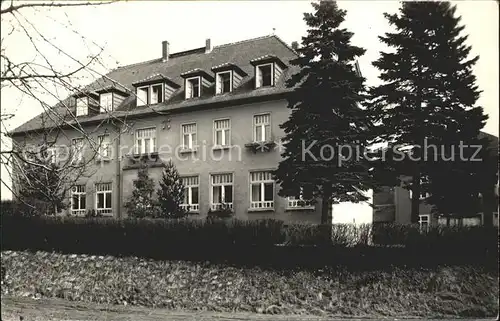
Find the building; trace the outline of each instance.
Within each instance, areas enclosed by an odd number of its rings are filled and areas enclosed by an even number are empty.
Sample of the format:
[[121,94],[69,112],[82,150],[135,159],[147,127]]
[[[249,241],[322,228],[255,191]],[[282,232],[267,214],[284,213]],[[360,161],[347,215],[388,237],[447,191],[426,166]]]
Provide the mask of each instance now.
[[56,161],[71,154],[60,147],[71,146],[72,155],[81,163],[89,158],[87,174],[78,178],[70,193],[71,207],[67,214],[82,215],[91,208],[104,215],[119,217],[128,216],[123,205],[131,194],[141,160],[148,163],[150,176],[158,181],[161,174],[163,161],[172,159],[183,179],[186,189],[185,204],[196,217],[204,217],[210,208],[215,209],[225,203],[232,207],[237,218],[249,219],[274,218],[286,221],[320,222],[321,202],[312,206],[295,198],[282,198],[277,195],[279,187],[273,180],[270,171],[277,168],[280,158],[281,138],[285,135],[279,125],[288,119],[290,111],[287,107],[285,82],[296,70],[289,61],[296,57],[296,52],[275,35],[212,47],[208,38],[204,47],[170,54],[168,41],[161,44],[162,58],[117,68],[49,111],[16,128],[11,134],[15,146],[29,146],[48,143],[41,138],[49,136],[51,153]]
[[[394,222],[402,224],[409,224],[411,221],[411,192],[401,186],[386,187],[381,191],[373,195],[374,208],[373,215],[373,222]],[[428,196],[425,192],[420,197],[421,202],[419,212],[420,213],[419,224],[423,226],[427,226],[446,225],[446,219],[441,217],[435,213],[432,213],[432,206],[426,203],[425,200]],[[493,224],[498,226],[499,219],[498,196],[498,181],[494,193],[491,194],[490,199],[483,198],[482,205],[483,209],[493,212]],[[487,138],[489,142],[488,150],[493,155],[498,155],[499,140],[496,136],[481,132],[479,138]],[[463,219],[463,225],[482,225],[484,222],[483,212],[480,212]],[[455,225],[459,224],[458,220],[451,220],[450,224]],[[498,171],[495,176],[498,178]]]

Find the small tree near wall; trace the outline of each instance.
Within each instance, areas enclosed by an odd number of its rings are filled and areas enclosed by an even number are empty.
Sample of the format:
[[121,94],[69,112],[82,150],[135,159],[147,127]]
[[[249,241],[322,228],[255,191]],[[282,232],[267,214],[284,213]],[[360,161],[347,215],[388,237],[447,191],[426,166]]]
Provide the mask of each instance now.
[[186,210],[181,207],[184,197],[184,187],[182,183],[182,180],[175,166],[170,159],[165,165],[160,182],[160,187],[157,192],[158,198],[159,216],[163,218],[179,218],[186,215]]
[[134,188],[133,192],[131,197],[125,205],[129,216],[141,218],[154,216],[154,202],[153,198],[154,188],[154,181],[149,177],[148,168],[144,163],[138,170],[138,178],[133,182]]

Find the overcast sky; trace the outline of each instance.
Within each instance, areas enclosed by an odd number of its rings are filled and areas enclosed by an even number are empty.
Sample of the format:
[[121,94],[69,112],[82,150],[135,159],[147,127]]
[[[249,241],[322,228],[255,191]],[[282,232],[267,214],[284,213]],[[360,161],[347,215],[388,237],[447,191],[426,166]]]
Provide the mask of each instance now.
[[[161,57],[161,42],[168,39],[172,53],[204,46],[206,38],[211,38],[213,46],[267,35],[274,33],[286,42],[299,41],[306,32],[306,26],[302,18],[304,12],[311,12],[310,1],[234,1],[204,2],[133,1],[93,7],[26,11],[22,14],[49,38],[76,56],[85,57],[89,51],[95,52],[96,48],[91,42],[104,46],[103,65],[95,67],[101,72],[115,67]],[[498,91],[499,85],[498,46],[498,4],[494,1],[456,1],[457,13],[462,16],[462,23],[466,26],[465,31],[469,36],[468,44],[472,46],[472,54],[481,56],[474,70],[478,80],[478,86],[483,92],[478,103],[490,117],[483,131],[498,135]],[[339,1],[339,6],[347,11],[347,19],[343,26],[354,32],[353,43],[367,49],[366,54],[360,58],[361,71],[370,85],[377,84],[378,71],[370,63],[378,58],[380,51],[385,49],[376,38],[390,29],[383,15],[384,12],[396,12],[399,6],[398,1]],[[40,106],[17,95],[5,95],[2,89],[1,105],[2,113],[16,112],[16,116],[8,123],[9,129],[13,129],[42,111]],[[8,49],[9,56],[32,58],[34,53],[26,38],[19,30],[9,36]],[[48,58],[57,66],[67,64],[60,53],[53,51]],[[2,39],[5,34],[9,21],[2,20]],[[7,190],[2,186],[2,199],[8,195]],[[91,82],[91,78],[83,78],[82,83]],[[62,29],[61,25],[70,25]],[[2,168],[2,177],[6,174]]]

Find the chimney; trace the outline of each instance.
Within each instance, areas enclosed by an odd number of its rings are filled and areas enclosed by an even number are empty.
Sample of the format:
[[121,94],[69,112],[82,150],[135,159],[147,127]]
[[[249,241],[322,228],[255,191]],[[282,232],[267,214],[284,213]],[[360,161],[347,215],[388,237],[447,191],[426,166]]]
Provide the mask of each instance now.
[[296,51],[298,48],[298,43],[297,41],[293,41],[291,44],[292,49]]
[[169,42],[167,41],[163,41],[162,44],[162,62],[167,62],[169,57]]
[[211,40],[209,37],[208,39],[206,39],[205,53],[210,53],[212,51]]

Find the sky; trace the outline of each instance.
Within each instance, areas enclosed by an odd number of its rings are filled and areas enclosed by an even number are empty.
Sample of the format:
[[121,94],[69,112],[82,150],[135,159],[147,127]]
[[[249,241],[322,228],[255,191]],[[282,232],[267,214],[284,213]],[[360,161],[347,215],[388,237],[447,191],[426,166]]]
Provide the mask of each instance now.
[[[88,54],[97,52],[103,46],[102,61],[93,67],[95,71],[101,73],[117,67],[161,57],[161,41],[169,40],[171,53],[205,46],[205,39],[210,38],[213,46],[274,34],[289,44],[293,41],[300,41],[306,30],[303,13],[313,11],[309,1],[129,1],[106,5],[72,8],[27,10],[22,12],[23,16],[44,35],[74,57],[85,59]],[[473,70],[477,78],[477,84],[483,92],[478,103],[490,117],[483,130],[498,136],[499,75],[498,4],[494,1],[452,1],[457,7],[457,14],[461,16],[473,55],[479,55],[480,59]],[[346,20],[342,26],[353,32],[352,43],[365,48],[367,52],[359,60],[361,70],[369,85],[377,85],[378,81],[378,72],[371,64],[385,48],[377,37],[391,30],[382,13],[395,13],[401,4],[396,1],[337,1],[340,7],[347,10]],[[12,130],[42,111],[42,106],[16,93],[2,89],[1,102],[1,113],[16,113],[7,123],[7,129]],[[7,36],[12,19],[2,19],[2,38],[6,39],[8,55],[20,59],[34,59],[33,47],[20,29]],[[46,56],[56,67],[70,70],[76,63],[55,48],[47,48]],[[95,76],[85,75],[79,81],[83,85],[92,81]],[[2,199],[11,197],[8,189],[1,186]],[[2,179],[6,176],[5,168],[1,168]],[[55,99],[47,95],[46,99],[49,103]]]

